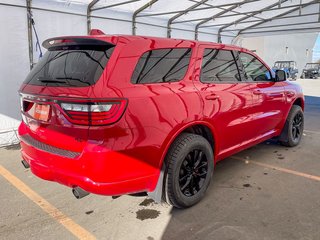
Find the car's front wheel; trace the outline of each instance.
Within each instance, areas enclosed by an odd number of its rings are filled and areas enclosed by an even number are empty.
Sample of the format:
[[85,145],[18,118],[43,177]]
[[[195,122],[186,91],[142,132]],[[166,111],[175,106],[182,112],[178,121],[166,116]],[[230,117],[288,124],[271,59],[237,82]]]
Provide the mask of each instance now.
[[214,166],[213,153],[212,147],[208,141],[202,136],[189,133],[182,133],[174,142],[170,148],[166,158],[167,169],[166,176],[166,201],[170,204],[178,208],[185,208],[196,204],[202,199],[209,185],[211,179]]
[[283,129],[279,140],[282,145],[290,147],[293,147],[299,144],[301,140],[303,134],[304,124],[304,114],[301,107],[297,105],[293,105],[290,111]]

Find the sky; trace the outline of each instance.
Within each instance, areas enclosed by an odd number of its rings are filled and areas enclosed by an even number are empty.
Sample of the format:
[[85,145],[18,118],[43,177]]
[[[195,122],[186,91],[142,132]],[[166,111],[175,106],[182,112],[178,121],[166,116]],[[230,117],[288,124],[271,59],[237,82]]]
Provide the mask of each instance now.
[[320,35],[319,33],[315,44],[313,50],[313,62],[317,62],[320,61]]

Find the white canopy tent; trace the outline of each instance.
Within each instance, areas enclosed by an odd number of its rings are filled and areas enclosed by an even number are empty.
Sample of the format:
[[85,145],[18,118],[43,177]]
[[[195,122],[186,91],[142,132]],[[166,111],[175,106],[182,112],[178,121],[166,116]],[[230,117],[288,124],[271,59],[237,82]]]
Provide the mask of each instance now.
[[18,90],[21,83],[30,69],[40,58],[41,42],[49,37],[65,35],[85,35],[93,28],[98,28],[108,34],[131,34],[190,39],[195,39],[218,42],[240,44],[243,38],[295,33],[305,33],[320,32],[320,0],[178,0],[51,0],[0,0],[0,22],[1,36],[0,40],[1,58],[0,69],[1,73],[0,90],[0,145],[11,143],[17,140],[14,133],[20,119]]

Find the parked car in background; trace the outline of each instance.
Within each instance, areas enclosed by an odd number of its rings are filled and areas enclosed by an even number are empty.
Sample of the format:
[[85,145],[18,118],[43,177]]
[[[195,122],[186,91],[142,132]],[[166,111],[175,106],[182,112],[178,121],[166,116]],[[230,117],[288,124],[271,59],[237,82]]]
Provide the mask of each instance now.
[[48,50],[39,62],[28,75],[20,89],[22,121],[18,131],[21,142],[22,163],[40,178],[57,182],[72,188],[75,196],[80,199],[90,193],[112,196],[133,193],[146,192],[158,202],[162,199],[178,208],[190,207],[202,199],[210,183],[215,164],[226,157],[273,137],[278,137],[281,144],[291,147],[298,145],[302,137],[303,123],[304,96],[299,85],[286,81],[285,71],[278,70],[274,73],[258,56],[248,50],[236,46],[199,41],[137,36],[94,34],[90,36],[59,37],[46,40],[42,45]]
[[308,78],[315,79],[319,77],[320,73],[320,64],[318,63],[307,63],[305,67],[302,72],[301,78]]
[[290,78],[296,80],[297,78],[298,72],[297,65],[295,61],[276,61],[274,64],[273,68],[271,68],[275,71],[278,70],[282,70],[286,72],[287,78]]

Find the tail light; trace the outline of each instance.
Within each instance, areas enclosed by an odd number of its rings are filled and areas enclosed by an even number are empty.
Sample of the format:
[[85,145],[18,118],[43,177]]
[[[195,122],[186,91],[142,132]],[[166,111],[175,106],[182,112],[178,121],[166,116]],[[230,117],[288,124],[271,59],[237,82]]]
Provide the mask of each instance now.
[[81,102],[77,103],[71,102],[60,102],[60,106],[67,115],[69,119],[72,123],[83,125],[92,125],[94,126],[111,124],[116,122],[120,119],[124,112],[127,104],[127,99],[118,99],[116,100],[110,100],[103,102]]

